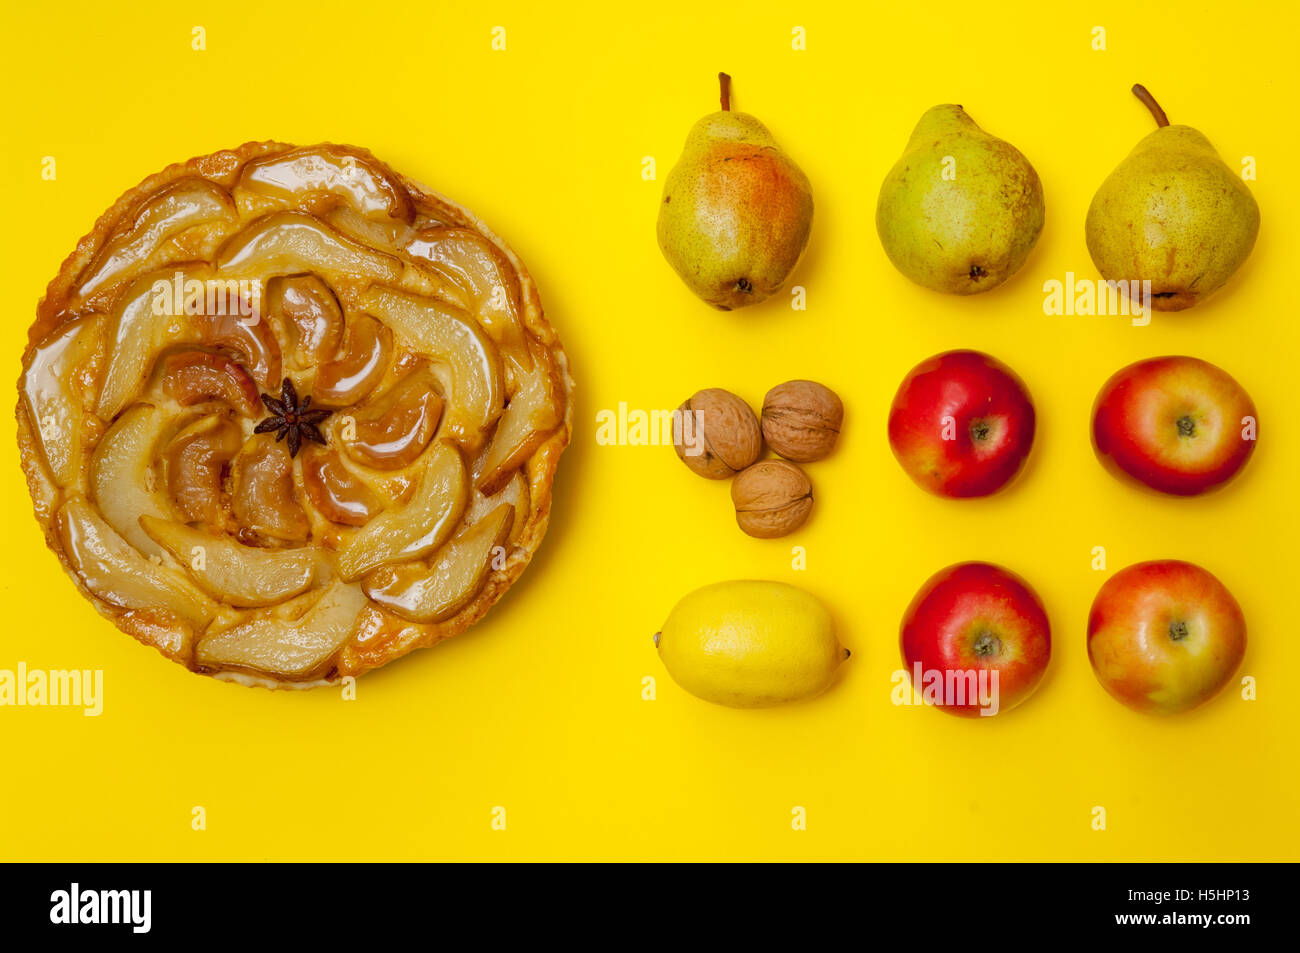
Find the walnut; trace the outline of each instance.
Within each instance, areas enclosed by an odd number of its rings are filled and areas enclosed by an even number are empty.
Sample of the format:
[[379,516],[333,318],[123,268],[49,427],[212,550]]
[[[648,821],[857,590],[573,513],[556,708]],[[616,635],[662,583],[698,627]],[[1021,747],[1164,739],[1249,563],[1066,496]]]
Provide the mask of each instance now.
[[748,535],[759,538],[773,538],[787,535],[802,526],[807,519],[813,506],[812,485],[808,477],[798,466],[783,460],[764,460],[753,465],[737,476],[730,487],[738,525]]
[[768,445],[777,453],[790,460],[803,463],[817,461],[829,455],[836,444],[843,417],[843,405],[837,395],[824,385],[808,380],[794,380],[776,386],[768,392],[763,403],[761,428]]
[[728,478],[750,466],[761,454],[763,444],[760,424],[751,407],[736,395],[719,388],[710,388],[698,392],[680,406],[680,423],[675,425],[674,444],[678,456],[696,473],[710,479]]

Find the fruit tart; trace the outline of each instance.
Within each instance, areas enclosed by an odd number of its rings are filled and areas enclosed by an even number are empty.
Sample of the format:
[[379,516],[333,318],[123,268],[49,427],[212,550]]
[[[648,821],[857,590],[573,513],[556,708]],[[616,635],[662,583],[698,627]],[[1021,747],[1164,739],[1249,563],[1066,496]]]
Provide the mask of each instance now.
[[248,684],[295,687],[333,683],[454,635],[481,618],[521,574],[546,532],[556,462],[571,437],[571,382],[564,350],[542,311],[536,288],[517,256],[467,210],[401,176],[363,149],[334,145],[300,146],[255,142],[169,167],[123,195],[68,257],[39,305],[23,360],[17,415],[22,466],[46,540],[84,595],[119,628],[194,671]]

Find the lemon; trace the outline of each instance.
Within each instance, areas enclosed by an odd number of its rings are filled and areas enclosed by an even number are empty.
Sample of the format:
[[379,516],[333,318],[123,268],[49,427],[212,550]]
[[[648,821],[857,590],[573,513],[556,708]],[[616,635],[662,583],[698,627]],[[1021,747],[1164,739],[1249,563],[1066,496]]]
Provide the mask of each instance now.
[[675,681],[685,690],[706,701],[737,708],[763,707],[807,698],[821,693],[828,686],[838,666],[851,654],[838,642],[830,614],[818,599],[798,587],[774,581],[737,580],[713,584],[691,592],[677,603],[655,639],[661,659]]

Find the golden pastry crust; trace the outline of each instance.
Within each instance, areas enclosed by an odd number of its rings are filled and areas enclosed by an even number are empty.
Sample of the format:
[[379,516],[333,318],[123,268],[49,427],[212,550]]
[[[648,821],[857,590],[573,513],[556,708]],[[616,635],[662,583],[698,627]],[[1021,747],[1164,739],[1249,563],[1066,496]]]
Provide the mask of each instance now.
[[[195,671],[249,684],[295,688],[333,683],[457,634],[481,618],[522,573],[547,530],[556,465],[571,436],[573,384],[564,350],[543,312],[534,282],[514,253],[466,209],[392,171],[364,149],[326,144],[307,147],[260,141],[170,166],[122,195],[67,257],[39,305],[23,358],[17,412],[20,459],[47,542],[85,596],[121,629]],[[277,458],[281,480],[253,485],[260,460],[283,452],[274,432],[255,435],[247,386],[277,394],[267,368],[295,366],[304,395],[365,336],[363,326],[377,329],[389,346],[382,376],[331,407],[330,449]],[[258,284],[254,334],[211,319],[170,316],[127,326],[131,294],[174,271],[232,288],[234,274]],[[327,325],[323,309],[291,336],[287,305],[268,306],[267,287],[307,277],[345,316],[331,347],[302,356],[307,333]],[[311,453],[328,453],[334,472],[376,504],[361,522],[317,506],[325,491],[303,484]],[[418,412],[441,417],[403,445],[419,457],[375,460],[354,454],[358,418],[380,429],[419,419]],[[191,485],[181,456],[186,439],[219,432],[242,444],[210,472],[220,476]],[[194,537],[246,567],[271,554],[287,570],[225,575],[202,559],[183,561]],[[443,528],[385,556],[381,539],[406,532],[405,520],[438,510]],[[267,531],[258,509],[271,486],[296,529]],[[345,639],[311,638],[345,616],[352,619]],[[211,394],[212,366],[237,383]],[[376,445],[386,454],[397,439],[383,429]],[[394,326],[379,327],[369,315],[384,308]],[[366,524],[382,515],[386,532],[364,533]],[[322,261],[304,260],[312,248],[324,249]],[[155,344],[135,346],[149,328]],[[475,563],[493,542],[487,567]],[[212,500],[206,512],[185,501]]]

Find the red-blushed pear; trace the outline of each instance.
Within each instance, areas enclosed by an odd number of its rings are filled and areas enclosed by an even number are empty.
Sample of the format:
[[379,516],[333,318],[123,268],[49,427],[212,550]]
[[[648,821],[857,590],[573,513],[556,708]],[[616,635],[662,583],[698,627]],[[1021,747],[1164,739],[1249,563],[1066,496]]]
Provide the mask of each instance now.
[[1035,691],[1048,665],[1051,650],[1050,623],[1039,597],[1024,579],[1003,567],[981,562],[968,562],[947,567],[930,578],[913,599],[902,620],[900,636],[901,655],[915,686],[926,701],[954,714],[968,716],[993,715],[1019,705]]
[[1032,447],[1036,421],[1035,410],[1025,385],[1011,369],[989,355],[967,349],[938,354],[919,364],[905,377],[893,401],[887,426],[891,447],[902,468],[919,486],[939,496],[963,498],[990,495],[1007,485],[1019,473]]
[[1088,655],[1098,680],[1113,697],[1135,711],[1154,714],[1171,714],[1186,711],[1210,699],[1225,687],[1241,663],[1246,648],[1246,626],[1242,610],[1229,591],[1215,576],[1199,566],[1177,560],[1159,560],[1130,565],[1105,582],[1094,601],[1088,621]]
[[700,119],[691,129],[679,159],[666,178],[657,221],[658,242],[663,255],[691,291],[716,309],[732,310],[761,302],[777,292],[797,265],[809,240],[814,210],[812,191],[807,176],[755,116],[731,110],[730,76],[719,73],[721,109]]
[[1255,449],[1259,421],[1251,398],[1236,380],[1217,366],[1196,358],[1171,356],[1144,360],[1125,367],[1110,378],[1100,391],[1093,410],[1092,441],[1099,460],[1114,474],[1165,493],[1185,496],[1199,494],[1223,485],[1238,473]]

